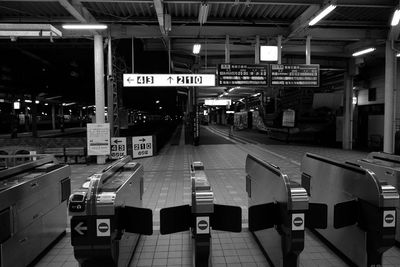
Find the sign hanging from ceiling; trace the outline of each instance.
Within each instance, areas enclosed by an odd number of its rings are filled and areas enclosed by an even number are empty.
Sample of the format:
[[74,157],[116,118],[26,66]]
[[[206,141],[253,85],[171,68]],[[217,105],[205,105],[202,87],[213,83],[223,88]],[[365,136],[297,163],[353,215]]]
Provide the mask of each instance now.
[[258,65],[236,64],[220,64],[218,67],[218,85],[221,86],[268,86],[268,65]]
[[189,87],[187,86],[204,87],[215,86],[215,74],[123,74],[123,83],[124,87]]
[[270,76],[270,86],[298,87],[319,87],[319,64],[303,65],[289,65],[275,64],[271,64],[269,76]]

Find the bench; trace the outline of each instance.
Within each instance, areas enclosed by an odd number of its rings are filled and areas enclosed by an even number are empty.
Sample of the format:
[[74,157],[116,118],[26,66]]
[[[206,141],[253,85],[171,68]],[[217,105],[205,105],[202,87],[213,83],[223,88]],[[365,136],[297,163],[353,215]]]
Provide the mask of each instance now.
[[44,154],[50,154],[54,155],[55,158],[61,163],[65,163],[65,152],[63,147],[59,147],[57,148],[45,148],[44,150]]

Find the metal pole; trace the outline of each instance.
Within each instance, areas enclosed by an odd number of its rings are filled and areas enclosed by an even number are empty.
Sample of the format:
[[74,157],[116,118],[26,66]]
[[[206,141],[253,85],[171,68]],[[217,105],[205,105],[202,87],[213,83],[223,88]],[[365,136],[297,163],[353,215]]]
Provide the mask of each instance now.
[[132,73],[135,73],[134,68],[134,38],[132,35],[132,48],[131,46],[132,53],[132,57],[131,61],[132,67]]
[[260,62],[260,37],[258,34],[256,37],[255,52],[255,64],[259,64]]
[[306,43],[306,64],[309,65],[311,64],[311,36],[307,36]]
[[[104,123],[105,121],[104,111],[105,103],[104,80],[104,66],[103,43],[103,37],[100,35],[94,35],[94,56],[95,78],[95,95],[96,117],[96,123]],[[105,156],[97,156],[97,164],[105,164]]]
[[386,52],[385,75],[385,98],[384,121],[384,144],[383,151],[387,153],[393,153],[394,151],[393,139],[394,139],[393,129],[394,109],[393,97],[394,95],[394,67],[395,61],[394,52],[391,47],[391,41],[387,39],[386,44]]
[[277,43],[278,55],[278,64],[282,64],[282,35],[279,35],[277,39]]
[[114,89],[112,83],[113,83],[112,78],[113,80],[113,73],[112,66],[113,68],[112,57],[112,43],[111,36],[108,37],[107,64],[107,120],[110,125],[110,136],[114,138],[114,93]]
[[349,73],[349,72],[344,75],[345,84],[344,105],[344,112],[343,133],[343,139],[342,148],[344,149],[351,150],[352,148],[352,130],[353,106],[352,102],[353,94],[353,77],[352,77]]
[[168,64],[169,74],[171,74],[171,41],[169,37],[168,39]]
[[55,119],[56,115],[55,112],[56,114],[55,110],[55,106],[53,103],[51,106],[51,113],[52,125],[52,129],[55,130],[56,128],[56,123]]
[[230,63],[230,40],[229,35],[226,35],[225,44],[225,63]]

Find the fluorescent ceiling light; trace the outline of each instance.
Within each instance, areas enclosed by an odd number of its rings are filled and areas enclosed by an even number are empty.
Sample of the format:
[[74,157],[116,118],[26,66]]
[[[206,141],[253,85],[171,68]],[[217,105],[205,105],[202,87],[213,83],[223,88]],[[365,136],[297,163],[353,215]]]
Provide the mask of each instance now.
[[336,8],[336,5],[329,5],[323,10],[315,17],[309,22],[309,26],[312,26],[319,22],[320,20],[326,16]]
[[355,57],[365,54],[372,52],[376,50],[376,48],[366,48],[368,49],[361,50],[356,52],[351,55],[354,57]]
[[62,25],[63,28],[69,30],[102,30],[107,29],[107,25],[101,24],[66,24]]
[[260,60],[263,61],[277,61],[278,59],[278,47],[276,46],[269,46],[263,45],[261,46],[260,47]]
[[32,100],[24,100],[25,103],[32,103]]
[[400,53],[398,53],[397,52],[396,57],[400,57]]
[[200,6],[198,20],[200,24],[201,25],[206,23],[208,15],[208,8],[209,8],[207,4],[201,4]]
[[62,37],[62,32],[56,28],[49,24],[0,24],[0,36],[15,37]]
[[400,10],[398,9],[397,8],[393,14],[391,24],[391,26],[397,26],[399,24],[400,18]]
[[201,44],[199,44],[197,43],[193,45],[193,54],[199,54],[201,49]]
[[228,92],[231,92],[237,88],[234,87],[230,89],[229,88]]

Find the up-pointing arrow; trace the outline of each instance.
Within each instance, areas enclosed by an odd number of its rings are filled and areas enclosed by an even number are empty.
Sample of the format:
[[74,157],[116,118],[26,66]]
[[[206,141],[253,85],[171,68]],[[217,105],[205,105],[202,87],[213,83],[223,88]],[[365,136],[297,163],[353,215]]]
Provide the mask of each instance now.
[[76,230],[78,234],[82,235],[86,234],[85,233],[81,231],[85,231],[89,230],[87,228],[87,226],[82,226],[84,222],[79,222],[81,223],[78,223],[74,229],[75,230]]
[[167,81],[168,79],[170,84],[171,84],[173,79],[170,75],[167,79]]

